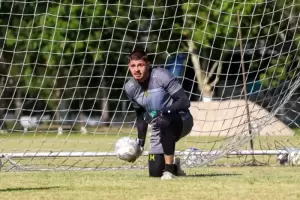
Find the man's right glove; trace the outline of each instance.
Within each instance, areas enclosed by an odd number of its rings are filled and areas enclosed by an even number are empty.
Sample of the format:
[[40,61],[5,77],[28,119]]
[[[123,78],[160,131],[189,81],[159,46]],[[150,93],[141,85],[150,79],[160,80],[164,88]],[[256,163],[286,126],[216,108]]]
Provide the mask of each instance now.
[[137,145],[137,152],[135,157],[128,161],[128,162],[132,162],[132,163],[136,161],[142,154],[144,150],[144,142],[145,144],[144,140],[138,139],[138,138],[136,139]]
[[139,158],[141,156],[144,150],[145,140],[137,138],[137,140],[136,138],[137,142],[139,149],[138,147],[139,150],[137,154]]

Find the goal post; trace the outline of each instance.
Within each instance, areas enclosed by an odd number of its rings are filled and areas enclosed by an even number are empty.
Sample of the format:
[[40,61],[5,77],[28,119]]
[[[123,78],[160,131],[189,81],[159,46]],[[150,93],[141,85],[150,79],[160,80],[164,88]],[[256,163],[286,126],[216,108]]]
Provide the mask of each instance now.
[[0,43],[1,47],[0,56],[0,154],[2,170],[44,170],[101,169],[142,168],[147,167],[148,143],[142,158],[135,163],[126,163],[117,158],[114,149],[114,144],[118,138],[125,136],[136,137],[135,114],[124,92],[123,86],[130,76],[127,66],[127,57],[134,48],[144,49],[148,52],[152,67],[163,67],[171,71],[179,80],[191,101],[190,110],[194,118],[194,127],[190,134],[178,142],[176,149],[176,155],[181,157],[186,167],[197,167],[209,165],[284,164],[298,165],[300,112],[299,43],[299,0],[266,1],[262,0],[232,1],[228,0],[148,1],[126,0],[113,1],[93,0],[70,1],[66,0],[34,1],[17,1],[7,0],[0,3]]

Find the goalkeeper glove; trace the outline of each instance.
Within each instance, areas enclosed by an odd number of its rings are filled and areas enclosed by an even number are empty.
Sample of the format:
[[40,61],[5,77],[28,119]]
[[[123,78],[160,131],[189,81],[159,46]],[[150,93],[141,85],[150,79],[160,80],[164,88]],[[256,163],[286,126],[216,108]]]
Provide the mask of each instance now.
[[144,150],[144,140],[138,138],[136,139],[137,145],[137,152],[135,156],[136,157],[134,157],[130,160],[127,162],[132,162],[132,163],[136,161],[142,154]]
[[137,158],[141,156],[144,150],[144,147],[145,141],[142,139],[137,138],[138,149]]
[[142,139],[137,138],[136,140],[137,144],[141,147],[144,147],[145,143],[145,141],[146,140]]
[[165,108],[164,108],[160,110],[153,110],[149,113],[145,115],[148,115],[146,116],[146,120],[152,123],[153,121],[154,120],[162,118],[163,115],[166,115],[171,113],[169,109]]
[[163,109],[159,111],[152,111],[151,113],[152,119],[151,123],[154,122],[156,123],[158,127],[163,128],[164,128],[168,127],[170,123],[170,118],[166,115],[169,115],[171,112],[167,109]]

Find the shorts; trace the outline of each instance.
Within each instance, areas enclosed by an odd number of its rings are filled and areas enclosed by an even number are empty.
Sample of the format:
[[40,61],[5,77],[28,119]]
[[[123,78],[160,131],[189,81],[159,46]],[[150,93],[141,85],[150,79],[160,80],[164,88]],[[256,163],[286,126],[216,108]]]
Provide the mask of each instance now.
[[[190,133],[192,129],[194,124],[193,122],[193,118],[190,112],[181,112],[171,116],[171,122],[170,127],[174,133],[175,136],[177,141],[186,136]],[[160,129],[159,129],[154,125],[151,126],[150,144],[150,148],[149,153],[154,154],[162,154],[164,153],[162,145],[160,141],[161,139]]]

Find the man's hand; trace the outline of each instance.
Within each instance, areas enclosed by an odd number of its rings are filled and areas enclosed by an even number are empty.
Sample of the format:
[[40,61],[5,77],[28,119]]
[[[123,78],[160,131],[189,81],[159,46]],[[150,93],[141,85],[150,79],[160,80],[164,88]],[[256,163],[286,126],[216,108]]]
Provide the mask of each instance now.
[[142,155],[144,149],[142,149],[144,148],[139,146],[138,149],[136,156],[134,157],[130,160],[127,161],[133,163]]
[[128,161],[128,162],[132,162],[132,163],[136,161],[142,154],[144,150],[144,141],[140,139],[137,138],[136,141],[138,146],[137,148],[137,152],[135,157]]
[[137,154],[137,158],[141,156],[144,150],[145,140],[137,138],[136,141],[137,139],[138,148],[139,146]]
[[163,128],[165,128],[169,126],[170,122],[169,118],[170,114],[170,111],[166,109],[163,109],[158,111],[156,110],[151,112],[151,116],[152,118],[151,122],[155,122],[158,126],[158,127]]
[[149,113],[145,113],[145,118],[147,122],[151,124],[155,120],[164,114],[163,113],[161,110],[153,110]]
[[154,119],[162,115],[163,113],[159,110],[154,110],[152,111],[151,111],[150,115],[152,118],[153,119]]

